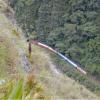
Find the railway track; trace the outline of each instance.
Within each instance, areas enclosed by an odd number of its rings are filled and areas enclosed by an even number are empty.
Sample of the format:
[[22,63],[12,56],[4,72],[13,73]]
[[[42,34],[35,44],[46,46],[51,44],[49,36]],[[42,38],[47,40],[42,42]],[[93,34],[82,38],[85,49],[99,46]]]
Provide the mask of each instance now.
[[63,55],[49,46],[47,46],[47,45],[40,42],[39,42],[32,40],[31,39],[31,43],[34,44],[43,48],[45,48],[58,55],[63,59],[71,64],[72,66],[83,74],[86,75],[88,73],[86,71],[79,66],[74,62],[67,57]]

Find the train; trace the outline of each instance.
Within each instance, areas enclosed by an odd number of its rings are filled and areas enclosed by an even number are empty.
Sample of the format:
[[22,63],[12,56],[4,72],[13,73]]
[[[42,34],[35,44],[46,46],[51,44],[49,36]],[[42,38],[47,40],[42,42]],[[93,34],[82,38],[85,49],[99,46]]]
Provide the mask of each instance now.
[[37,41],[31,40],[31,43],[41,47],[44,48],[45,48],[60,56],[61,58],[68,62],[76,69],[80,72],[85,75],[88,73],[77,64],[71,60],[70,59],[59,52],[55,50],[49,46],[43,43]]

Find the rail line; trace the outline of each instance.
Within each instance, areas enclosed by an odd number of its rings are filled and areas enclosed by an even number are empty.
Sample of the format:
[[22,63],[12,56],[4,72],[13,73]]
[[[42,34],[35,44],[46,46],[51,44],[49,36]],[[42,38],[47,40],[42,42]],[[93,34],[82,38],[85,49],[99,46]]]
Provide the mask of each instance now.
[[75,68],[83,74],[86,75],[87,73],[85,70],[80,67],[74,62],[67,57],[63,55],[49,46],[47,46],[47,45],[40,42],[39,42],[32,40],[31,39],[31,43],[39,46],[43,48],[45,48],[55,53],[61,57],[63,59],[68,62]]

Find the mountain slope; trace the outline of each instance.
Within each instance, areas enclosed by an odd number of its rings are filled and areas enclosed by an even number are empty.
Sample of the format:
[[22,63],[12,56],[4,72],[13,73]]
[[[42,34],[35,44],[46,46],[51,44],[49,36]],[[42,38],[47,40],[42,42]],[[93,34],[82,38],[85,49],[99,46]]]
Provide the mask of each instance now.
[[[4,82],[6,83],[0,84],[0,98],[2,99],[4,95],[5,97],[5,92],[3,92],[2,94],[1,89],[5,89],[6,92],[9,93],[9,89],[5,88],[5,85],[11,81],[13,80],[14,82],[14,87],[19,79],[24,77],[22,76],[25,76],[30,73],[30,70],[33,73],[38,83],[42,85],[43,89],[43,95],[45,96],[45,100],[51,99],[52,100],[76,99],[89,99],[98,100],[98,98],[92,93],[83,86],[78,84],[77,82],[65,76],[60,72],[56,69],[56,67],[53,63],[49,54],[45,50],[34,45],[32,47],[32,59],[28,59],[28,44],[23,36],[23,34],[21,30],[16,24],[14,25],[9,18],[7,12],[4,11],[8,10],[8,8],[7,3],[2,0],[0,0],[0,8],[2,4],[6,6],[2,6],[2,9],[4,10],[0,10],[0,71],[0,82],[2,79],[6,81]],[[37,93],[33,96],[36,97]]]
[[[64,99],[65,100],[66,98],[69,99],[92,99],[90,95],[92,94],[85,88],[83,87],[85,86],[80,85],[75,81],[69,78],[65,75],[63,75],[60,71],[56,69],[56,67],[53,63],[52,61],[51,63],[51,59],[48,54],[45,54],[45,51],[39,48],[39,50],[38,52],[35,46],[33,49],[34,53],[33,51],[33,64],[35,64],[35,66],[33,68],[35,75],[37,75],[37,77],[44,86],[47,92],[46,93],[48,96],[50,92],[50,95],[52,95],[51,98],[51,100],[58,100],[62,99],[60,100]],[[39,61],[39,63],[36,62]],[[44,60],[45,62],[45,63],[43,62]],[[39,59],[38,57],[39,54]],[[96,99],[95,97],[94,99]]]
[[74,61],[78,63],[83,67],[92,75],[98,78],[99,80],[100,76],[100,52],[99,54],[100,48],[100,1],[98,0],[9,0],[12,7],[14,8],[15,12],[16,18],[18,22],[25,32],[25,35],[28,36],[32,35],[33,39],[34,38],[34,34],[36,35],[35,38],[51,46],[70,58]]

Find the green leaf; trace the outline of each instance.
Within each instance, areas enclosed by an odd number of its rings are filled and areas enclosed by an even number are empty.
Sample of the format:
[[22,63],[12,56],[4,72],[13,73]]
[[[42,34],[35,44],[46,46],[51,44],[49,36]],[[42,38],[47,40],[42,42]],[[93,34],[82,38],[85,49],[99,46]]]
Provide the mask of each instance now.
[[22,90],[23,80],[20,80],[17,85],[16,84],[10,95],[8,100],[21,99],[22,97]]

